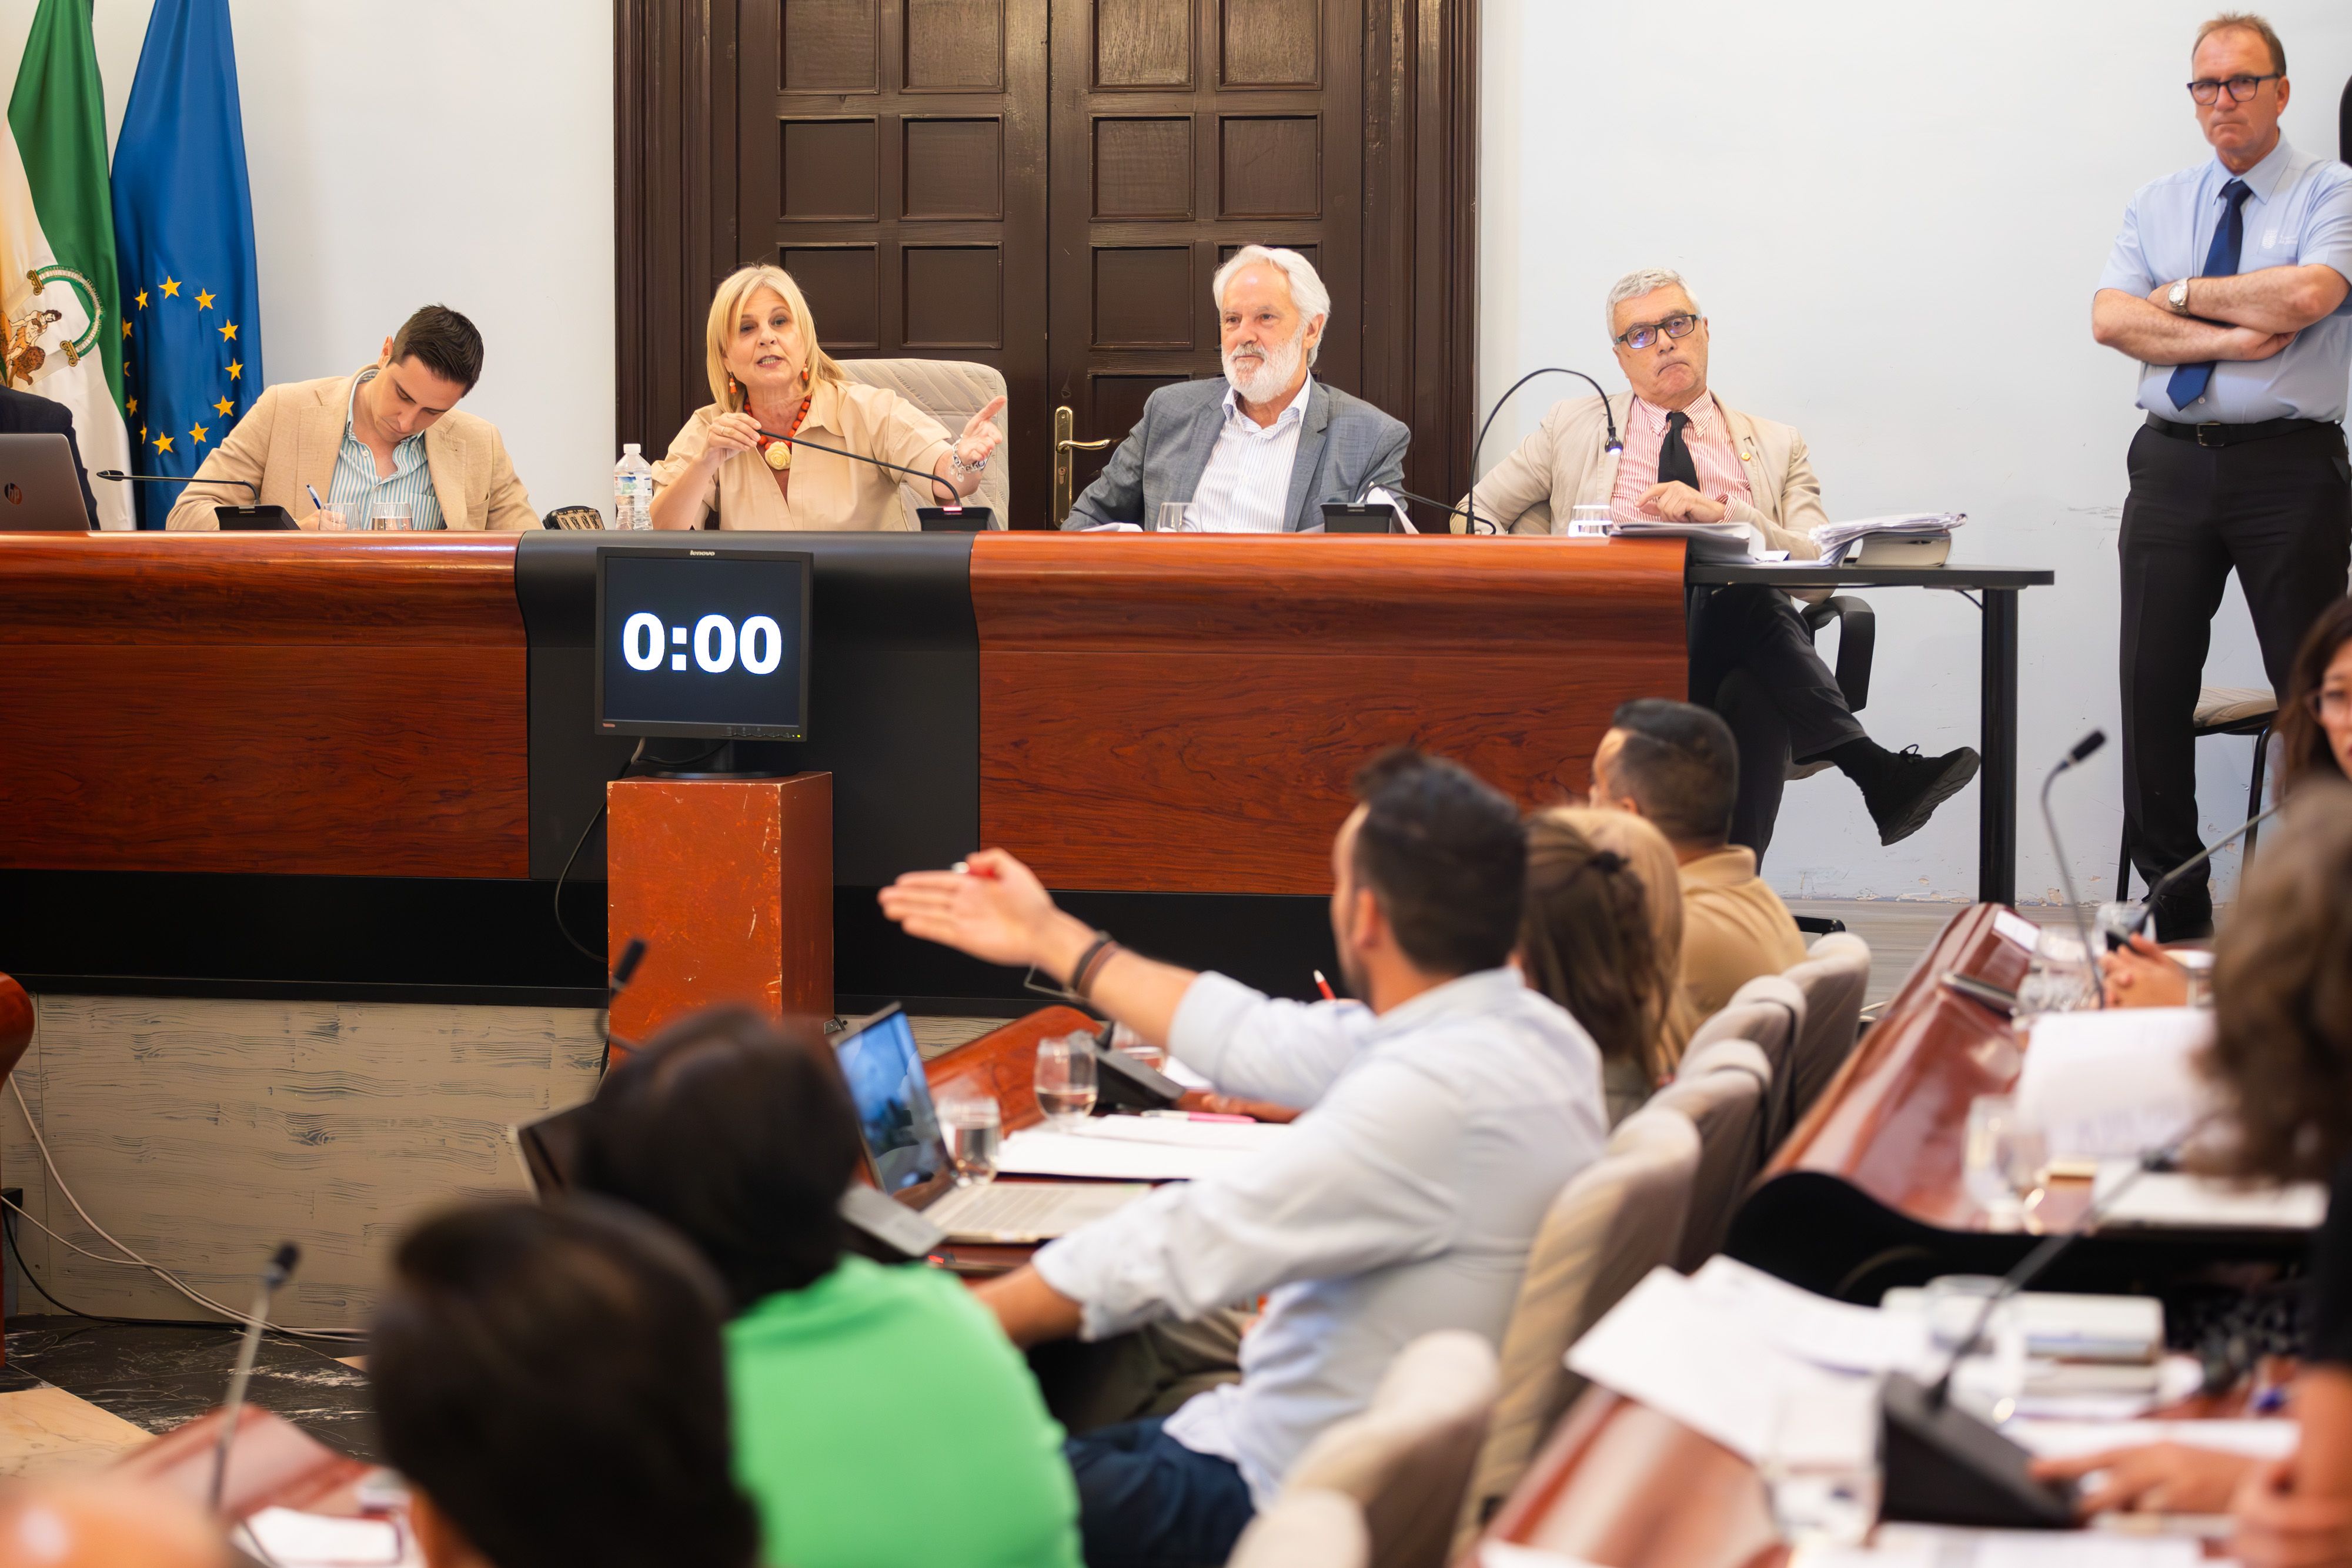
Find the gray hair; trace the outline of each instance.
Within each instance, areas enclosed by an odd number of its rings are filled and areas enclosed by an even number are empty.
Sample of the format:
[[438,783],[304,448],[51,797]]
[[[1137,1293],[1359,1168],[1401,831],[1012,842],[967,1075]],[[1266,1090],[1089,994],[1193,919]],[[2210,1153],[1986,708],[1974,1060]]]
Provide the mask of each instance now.
[[1703,317],[1705,312],[1692,296],[1682,276],[1669,268],[1639,268],[1622,277],[1610,287],[1604,305],[1604,333],[1613,340],[1615,336],[1614,309],[1619,303],[1666,287],[1680,287],[1691,301],[1693,311]]
[[[1212,280],[1213,301],[1222,311],[1223,292],[1231,277],[1248,265],[1264,264],[1277,267],[1286,276],[1294,301],[1303,319],[1328,318],[1331,297],[1313,265],[1301,254],[1293,249],[1252,244],[1244,246],[1217,269]],[[1319,336],[1309,353],[1308,362],[1311,366],[1319,355]]]

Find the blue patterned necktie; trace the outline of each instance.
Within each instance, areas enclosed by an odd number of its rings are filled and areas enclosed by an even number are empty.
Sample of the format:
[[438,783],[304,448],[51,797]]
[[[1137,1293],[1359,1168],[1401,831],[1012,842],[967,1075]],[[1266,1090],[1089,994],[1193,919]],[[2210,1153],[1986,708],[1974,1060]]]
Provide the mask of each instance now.
[[[2242,180],[2232,179],[2223,186],[2220,194],[2228,205],[2213,236],[2200,277],[2231,277],[2238,273],[2243,232],[2242,205],[2251,191]],[[2186,412],[2190,405],[2204,395],[2216,364],[2212,361],[2178,365],[2168,381],[2168,392],[2176,409]]]

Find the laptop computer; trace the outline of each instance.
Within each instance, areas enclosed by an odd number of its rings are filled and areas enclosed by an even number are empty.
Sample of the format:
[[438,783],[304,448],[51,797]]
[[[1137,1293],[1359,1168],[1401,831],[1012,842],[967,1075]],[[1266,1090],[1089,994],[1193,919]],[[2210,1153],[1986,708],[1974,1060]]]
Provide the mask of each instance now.
[[68,438],[60,433],[0,433],[0,531],[33,531],[89,532],[92,526]]
[[954,1185],[954,1168],[908,1018],[895,1003],[835,1037],[835,1048],[858,1115],[869,1176],[879,1190],[920,1214],[954,1241],[1027,1244],[1052,1239],[1134,1201],[1150,1190],[1146,1183],[1018,1182],[960,1187]]

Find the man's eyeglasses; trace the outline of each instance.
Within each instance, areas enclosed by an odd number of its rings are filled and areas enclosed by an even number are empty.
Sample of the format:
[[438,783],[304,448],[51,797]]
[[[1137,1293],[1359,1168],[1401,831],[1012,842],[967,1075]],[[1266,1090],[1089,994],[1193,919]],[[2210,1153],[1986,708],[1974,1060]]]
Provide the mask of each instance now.
[[2311,693],[2306,699],[2310,711],[2325,725],[2339,725],[2352,720],[2352,690],[2337,688]]
[[1654,323],[1638,323],[1615,337],[1614,342],[1635,350],[1645,350],[1654,342],[1661,332],[1669,339],[1679,340],[1689,334],[1701,319],[1694,314],[1677,313]]
[[2242,103],[2252,99],[2262,82],[2282,79],[2284,73],[2275,72],[2259,76],[2238,76],[2223,80],[2213,78],[2202,78],[2187,83],[2188,89],[2196,103],[2210,106],[2217,101],[2221,89],[2226,85],[2232,101]]

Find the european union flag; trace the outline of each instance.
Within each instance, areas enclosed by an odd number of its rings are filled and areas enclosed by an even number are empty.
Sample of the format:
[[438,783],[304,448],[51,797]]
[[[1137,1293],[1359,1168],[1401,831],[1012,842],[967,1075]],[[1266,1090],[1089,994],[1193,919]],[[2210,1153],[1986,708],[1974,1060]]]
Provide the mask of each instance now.
[[[118,140],[112,172],[112,195],[121,287],[125,405],[133,434],[133,471],[187,477],[259,395],[263,381],[253,222],[227,0],[155,0]],[[180,486],[138,486],[141,527],[162,528]]]

